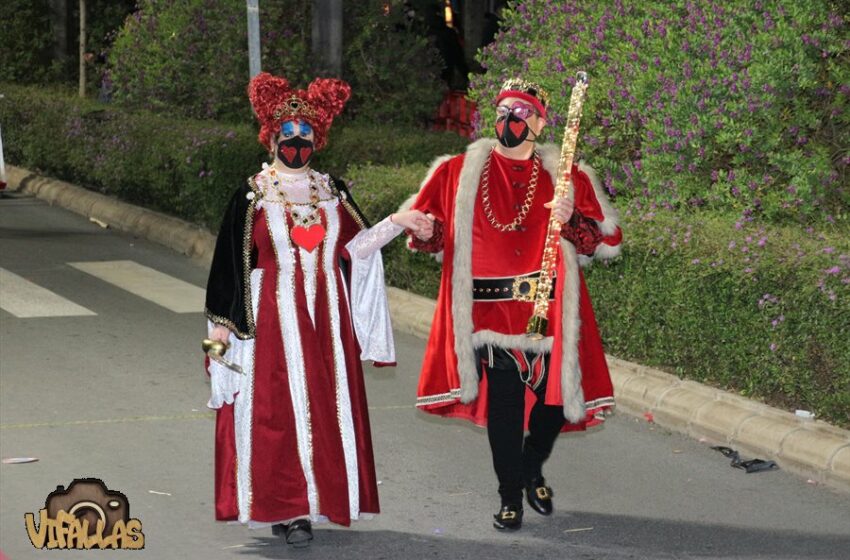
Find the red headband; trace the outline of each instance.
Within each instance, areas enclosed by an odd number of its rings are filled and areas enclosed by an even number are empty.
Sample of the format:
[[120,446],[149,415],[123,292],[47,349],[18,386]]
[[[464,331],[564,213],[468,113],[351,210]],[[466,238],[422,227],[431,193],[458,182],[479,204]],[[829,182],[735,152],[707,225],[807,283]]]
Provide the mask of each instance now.
[[318,78],[311,82],[306,91],[292,89],[286,79],[263,72],[253,78],[248,87],[248,95],[261,126],[258,139],[265,147],[270,148],[275,136],[279,133],[281,123],[290,120],[303,120],[310,124],[314,132],[314,146],[317,151],[322,149],[326,143],[328,132],[334,118],[340,114],[351,93],[351,87],[343,80]]
[[502,100],[509,97],[519,98],[531,104],[535,108],[542,118],[546,119],[546,109],[542,102],[535,96],[523,91],[513,90],[505,90],[500,92],[496,99],[496,105]]

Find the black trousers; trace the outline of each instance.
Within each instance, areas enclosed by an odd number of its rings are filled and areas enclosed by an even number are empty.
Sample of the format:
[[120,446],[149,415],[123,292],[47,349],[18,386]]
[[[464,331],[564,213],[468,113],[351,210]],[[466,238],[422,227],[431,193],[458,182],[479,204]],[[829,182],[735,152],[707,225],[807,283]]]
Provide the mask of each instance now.
[[529,434],[524,438],[525,393],[529,376],[522,368],[533,361],[534,356],[526,353],[526,364],[512,356],[509,350],[497,347],[485,347],[478,350],[478,356],[488,380],[488,434],[502,505],[520,505],[522,501],[522,490],[526,482],[542,477],[542,466],[551,454],[555,441],[565,422],[562,406],[544,405],[546,378],[548,374],[548,354],[540,358],[546,360],[546,372],[534,390],[537,400],[530,413],[529,424]]

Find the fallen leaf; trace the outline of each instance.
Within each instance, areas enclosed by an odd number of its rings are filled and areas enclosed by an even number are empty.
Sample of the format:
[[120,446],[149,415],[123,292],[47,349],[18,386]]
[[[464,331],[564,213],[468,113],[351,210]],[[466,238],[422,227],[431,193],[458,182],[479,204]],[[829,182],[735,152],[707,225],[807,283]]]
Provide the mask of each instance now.
[[645,412],[643,416],[648,422],[653,423],[654,421],[654,416],[652,412]]

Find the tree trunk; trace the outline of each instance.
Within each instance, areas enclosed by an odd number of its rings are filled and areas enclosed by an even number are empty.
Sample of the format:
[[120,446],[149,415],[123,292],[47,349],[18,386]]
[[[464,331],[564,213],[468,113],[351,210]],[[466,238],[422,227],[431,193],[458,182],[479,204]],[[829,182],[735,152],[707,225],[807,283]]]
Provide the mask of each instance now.
[[85,0],[79,0],[79,18],[80,24],[79,47],[79,97],[85,97],[86,93],[86,63],[85,59],[86,45],[86,4]]
[[67,0],[50,0],[50,5],[51,21],[54,41],[52,51],[53,59],[59,63],[64,70],[68,57],[68,11]]
[[327,77],[342,77],[342,23],[343,17],[342,0],[313,0],[312,13],[312,52],[315,66],[314,70],[317,75]]
[[468,67],[474,71],[480,67],[475,58],[476,53],[483,43],[485,18],[488,4],[486,0],[464,0],[463,7],[463,21],[464,43],[465,56]]

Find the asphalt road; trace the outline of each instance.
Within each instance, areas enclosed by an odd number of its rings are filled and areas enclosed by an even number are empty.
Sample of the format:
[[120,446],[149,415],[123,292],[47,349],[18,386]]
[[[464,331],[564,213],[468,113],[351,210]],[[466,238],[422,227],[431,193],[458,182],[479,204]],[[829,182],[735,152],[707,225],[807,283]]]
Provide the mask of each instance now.
[[[815,485],[782,471],[747,475],[705,444],[665,431],[642,419],[617,414],[591,433],[562,436],[544,473],[555,490],[556,514],[546,519],[527,509],[523,530],[506,536],[491,529],[491,515],[498,507],[496,487],[485,432],[458,421],[447,421],[418,413],[412,405],[424,341],[397,333],[398,368],[366,370],[383,514],[347,529],[319,526],[310,549],[292,550],[267,531],[214,522],[212,500],[213,420],[206,407],[208,388],[199,345],[205,329],[198,296],[207,272],[199,265],[164,248],[120,234],[32,198],[4,195],[0,208],[0,457],[38,457],[38,462],[0,465],[0,549],[10,558],[87,558],[120,554],[159,559],[260,558],[396,558],[757,559],[847,559],[850,555],[850,496]],[[96,477],[128,497],[131,516],[142,521],[146,549],[134,553],[35,550],[29,542],[23,514],[38,511],[53,488],[83,477]]]

